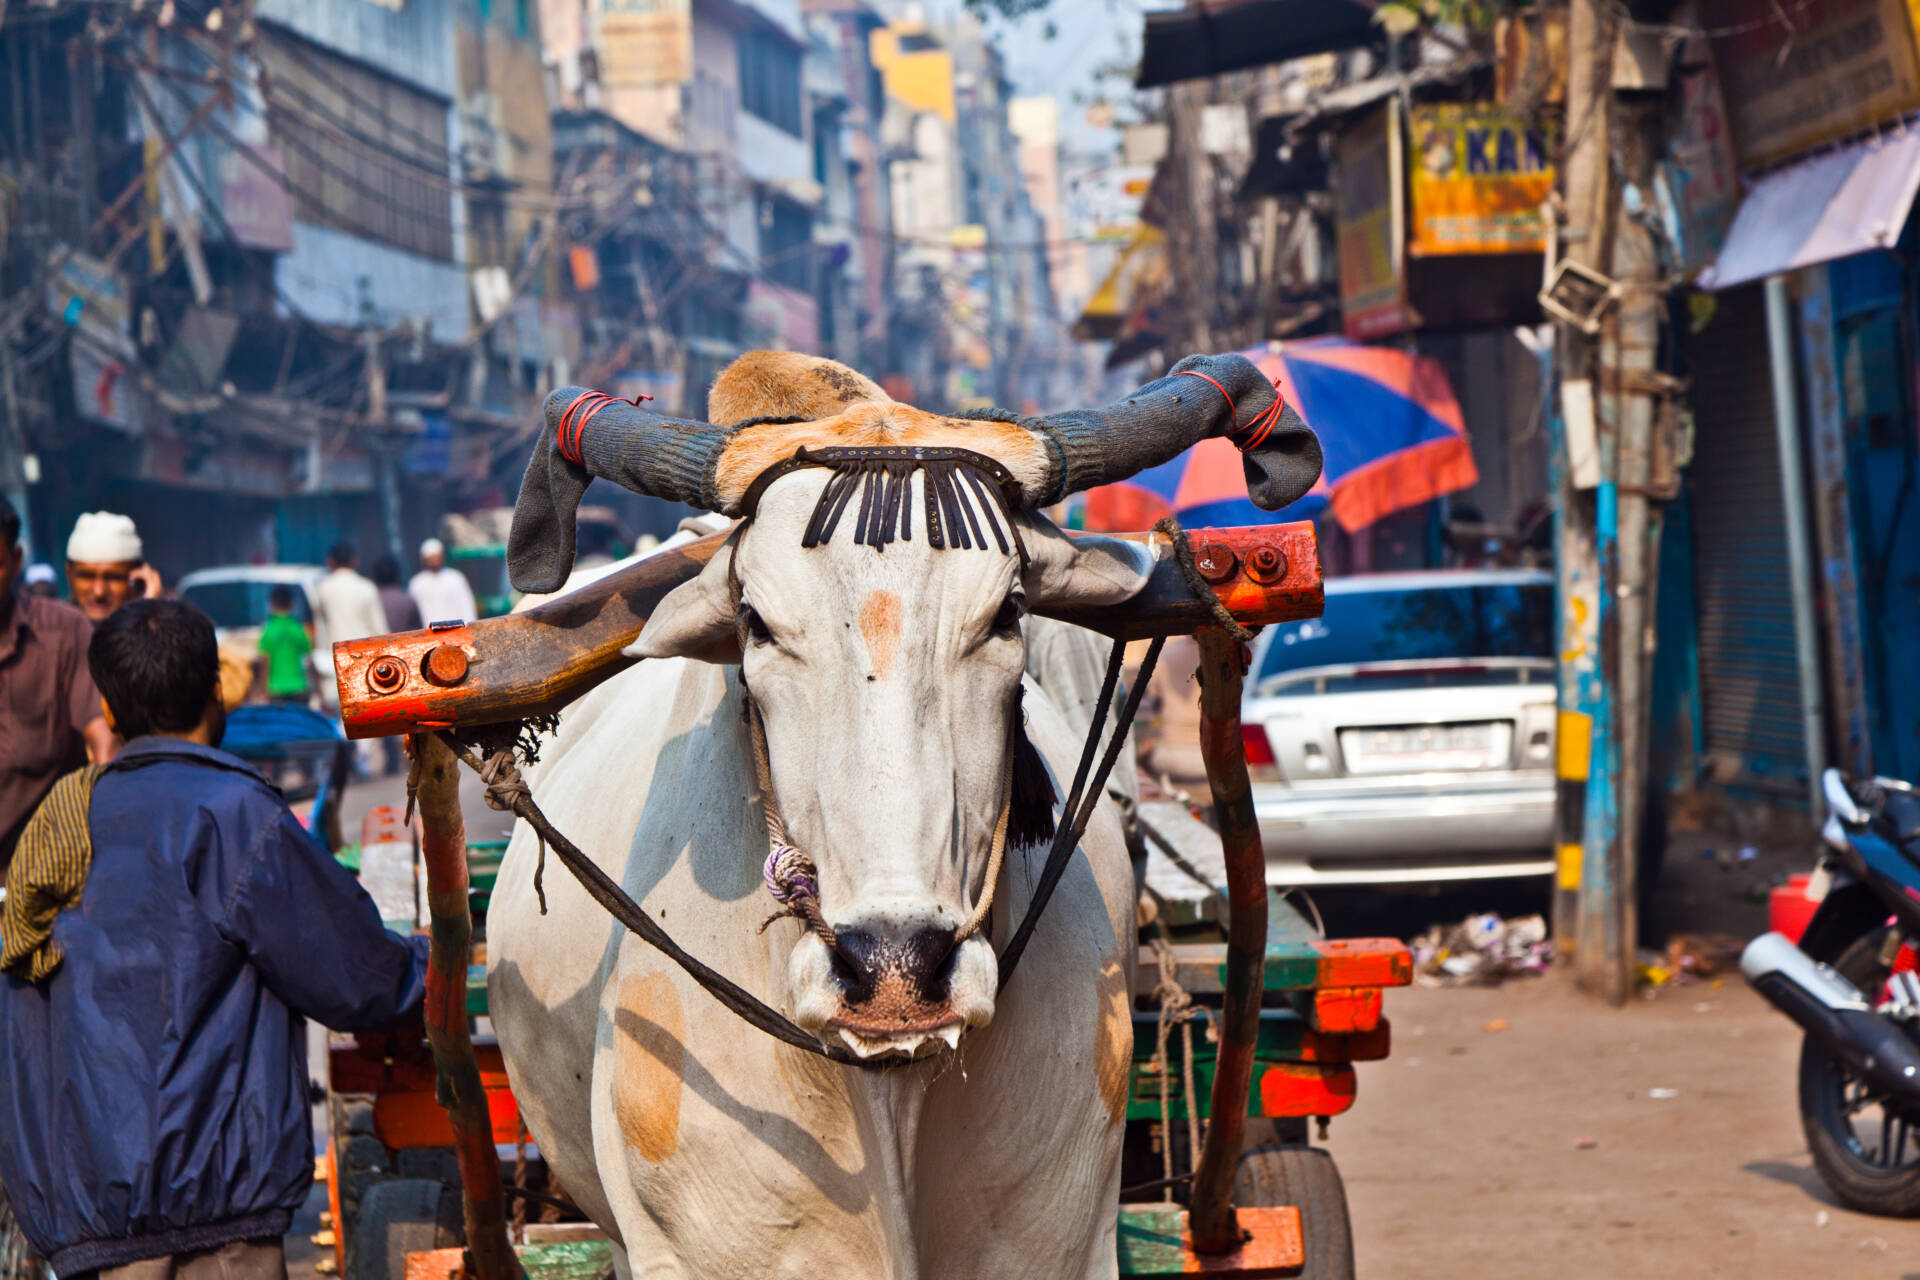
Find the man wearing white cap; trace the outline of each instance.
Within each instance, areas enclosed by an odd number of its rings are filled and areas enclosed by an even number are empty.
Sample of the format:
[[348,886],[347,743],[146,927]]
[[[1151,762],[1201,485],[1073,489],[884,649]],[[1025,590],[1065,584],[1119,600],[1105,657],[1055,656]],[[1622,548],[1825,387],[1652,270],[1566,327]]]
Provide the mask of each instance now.
[[124,515],[101,511],[81,514],[67,543],[67,580],[74,602],[93,623],[102,621],[131,598],[157,597],[162,589],[158,573],[145,563],[143,546],[133,519]]
[[478,614],[476,600],[465,574],[447,565],[444,545],[438,538],[428,538],[420,547],[421,568],[409,582],[408,593],[418,606],[423,621],[429,624],[446,621],[473,622]]

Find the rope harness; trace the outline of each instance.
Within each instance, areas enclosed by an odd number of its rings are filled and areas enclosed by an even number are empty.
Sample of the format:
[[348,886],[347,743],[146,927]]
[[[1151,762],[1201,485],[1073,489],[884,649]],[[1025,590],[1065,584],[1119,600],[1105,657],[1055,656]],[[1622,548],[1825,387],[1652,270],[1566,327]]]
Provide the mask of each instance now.
[[[995,460],[960,449],[852,448],[801,451],[763,474],[749,492],[745,516],[734,532],[728,572],[743,653],[751,637],[737,573],[739,545],[768,482],[801,466],[832,467],[837,474],[823,490],[808,528],[809,547],[829,539],[856,486],[865,488],[855,540],[883,551],[887,543],[912,537],[911,508],[906,499],[912,469],[926,471],[925,505],[929,545],[987,548],[989,529],[1002,554],[1018,554],[1024,571],[1029,562],[1006,495],[1014,480]],[[844,1065],[885,1069],[889,1061],[860,1058],[847,1048],[825,1043],[686,951],[616,882],[549,821],[519,771],[519,762],[537,760],[538,740],[527,724],[485,727],[465,736],[437,730],[456,756],[485,782],[487,805],[525,820],[541,842],[534,884],[543,915],[547,909],[541,877],[548,848],[615,921],[669,958],[722,1005],[777,1040]],[[1101,751],[1124,659],[1125,640],[1114,641],[1073,782],[1058,811],[1051,844],[1024,916],[998,957],[998,990],[1005,990],[1088,825],[1120,753],[1166,639],[1155,637]],[[762,879],[779,908],[759,929],[792,916],[831,949],[838,941],[820,906],[817,866],[793,841],[775,796],[764,722],[742,672],[740,677],[757,787],[769,838]],[[1012,826],[1016,749],[1010,740],[1003,776],[1003,800],[980,889],[969,917],[955,932],[954,946],[980,932],[989,920]],[[1212,601],[1221,626],[1245,634],[1200,578],[1184,533],[1170,518],[1155,526],[1169,536],[1184,574],[1202,599]],[[1018,700],[1012,711],[1010,738],[1024,737]]]

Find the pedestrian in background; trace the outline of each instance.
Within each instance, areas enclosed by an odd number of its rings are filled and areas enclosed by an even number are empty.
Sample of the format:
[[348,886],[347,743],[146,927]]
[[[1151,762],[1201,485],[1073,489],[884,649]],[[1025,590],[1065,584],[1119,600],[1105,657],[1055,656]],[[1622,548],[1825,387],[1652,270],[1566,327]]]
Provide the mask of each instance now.
[[103,762],[112,758],[115,738],[102,712],[100,696],[89,673],[86,654],[93,626],[77,608],[59,601],[15,591],[25,553],[19,545],[21,518],[8,500],[0,494],[0,886],[4,884],[13,849],[30,816],[61,776],[92,761]]
[[418,607],[422,620],[428,624],[439,622],[473,622],[479,614],[471,586],[464,574],[447,565],[444,545],[438,538],[428,538],[420,546],[421,569],[411,580],[407,591]]
[[269,592],[269,615],[263,625],[258,644],[266,666],[266,692],[271,702],[304,706],[309,704],[308,658],[312,650],[312,639],[306,627],[292,616],[295,600],[293,588],[286,584],[275,584]]
[[125,515],[101,511],[81,514],[70,535],[66,550],[68,587],[75,605],[96,624],[132,598],[158,598],[163,588],[158,572],[145,562],[143,544],[134,521]]
[[396,557],[387,553],[374,564],[373,574],[390,632],[402,632],[422,629],[425,625],[419,608],[402,583],[402,569]]
[[356,640],[387,633],[390,629],[376,586],[356,570],[357,557],[353,544],[343,541],[332,546],[327,557],[328,572],[315,589],[315,610],[319,624],[333,642]]
[[87,656],[110,716],[129,744],[112,765],[65,776],[22,836],[15,885],[0,914],[0,1173],[26,1237],[65,1280],[286,1280],[282,1238],[311,1188],[314,1167],[304,1019],[344,1031],[382,1032],[421,1018],[427,940],[388,933],[369,894],[303,828],[281,797],[241,760],[216,748],[225,729],[213,624],[183,601],[133,601],[96,627]]
[[[355,570],[357,556],[351,542],[337,542],[327,554],[328,571],[315,589],[314,613],[318,624],[332,643],[362,639],[390,631],[376,585]],[[356,743],[355,772],[363,778],[372,776],[383,750],[368,740]],[[330,679],[320,680],[321,700],[329,713],[338,714],[338,686]]]

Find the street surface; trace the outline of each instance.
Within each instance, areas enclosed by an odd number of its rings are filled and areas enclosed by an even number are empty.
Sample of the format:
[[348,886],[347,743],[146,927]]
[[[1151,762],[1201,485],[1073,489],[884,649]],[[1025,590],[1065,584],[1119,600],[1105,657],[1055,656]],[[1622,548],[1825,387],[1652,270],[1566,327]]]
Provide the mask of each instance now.
[[1387,992],[1386,1011],[1394,1027],[1392,1057],[1360,1067],[1355,1109],[1333,1122],[1330,1142],[1349,1191],[1359,1275],[1373,1278],[1614,1280],[1621,1277],[1878,1280],[1920,1277],[1920,1222],[1882,1220],[1842,1209],[1815,1175],[1799,1126],[1795,1095],[1799,1033],[1739,980],[1666,989],[1617,1011],[1578,991],[1564,970],[1490,989],[1406,989]]

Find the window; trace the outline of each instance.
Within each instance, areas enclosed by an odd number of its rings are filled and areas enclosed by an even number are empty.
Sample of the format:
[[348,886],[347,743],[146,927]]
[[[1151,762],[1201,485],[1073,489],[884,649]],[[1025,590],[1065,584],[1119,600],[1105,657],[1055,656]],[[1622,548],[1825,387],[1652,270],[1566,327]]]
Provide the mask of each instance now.
[[298,217],[427,257],[450,262],[453,249],[447,102],[281,32],[266,28],[260,45],[271,135],[284,153],[287,183]]
[[767,204],[760,231],[761,276],[767,280],[806,293],[813,292],[813,270],[812,218],[804,208],[789,201],[774,199]]
[[772,31],[762,29],[742,33],[738,40],[742,108],[751,114],[796,137],[802,136],[801,91],[801,57],[799,49],[782,36]]
[[[1322,617],[1276,627],[1258,676],[1261,681],[1291,671],[1402,660],[1513,658],[1552,659],[1555,607],[1551,580],[1497,579],[1480,583],[1453,581],[1423,587],[1399,583],[1374,589],[1328,590]],[[1386,688],[1375,678],[1367,687]]]

